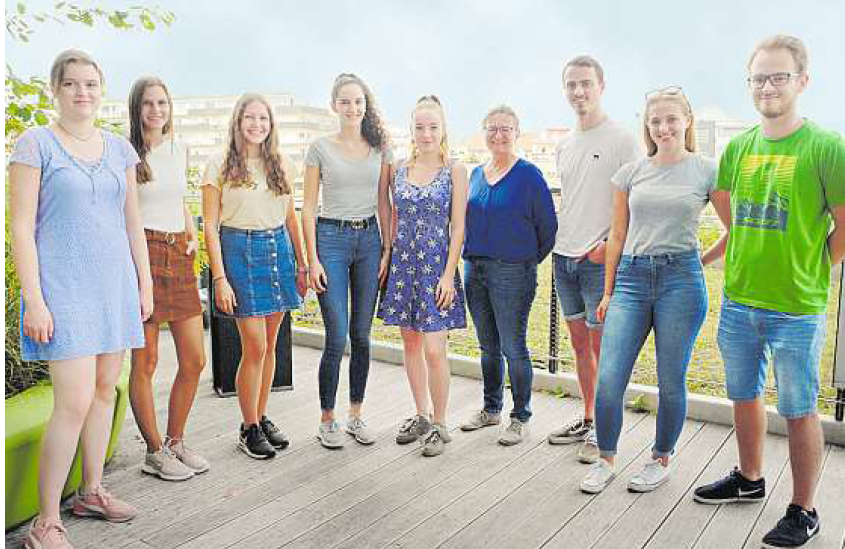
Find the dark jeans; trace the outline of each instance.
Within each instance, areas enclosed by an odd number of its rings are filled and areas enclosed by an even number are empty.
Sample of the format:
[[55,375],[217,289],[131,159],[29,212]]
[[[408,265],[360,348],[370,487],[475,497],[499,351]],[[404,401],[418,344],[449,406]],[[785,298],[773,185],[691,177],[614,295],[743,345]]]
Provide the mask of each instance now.
[[499,414],[503,407],[504,372],[503,353],[507,360],[514,406],[511,416],[525,422],[531,417],[530,403],[533,372],[526,341],[529,314],[536,293],[537,279],[537,266],[535,262],[511,263],[485,258],[476,258],[465,261],[465,286],[467,303],[474,323],[482,354],[481,362],[484,386],[484,408],[488,413]]
[[341,226],[317,222],[317,253],[327,277],[326,290],[318,295],[325,332],[325,344],[319,367],[319,391],[322,410],[330,410],[335,408],[341,361],[348,334],[351,342],[351,354],[349,370],[350,402],[355,403],[363,402],[369,369],[370,333],[378,292],[378,272],[381,250],[381,240],[378,226],[374,224],[365,229],[355,229],[348,225]]

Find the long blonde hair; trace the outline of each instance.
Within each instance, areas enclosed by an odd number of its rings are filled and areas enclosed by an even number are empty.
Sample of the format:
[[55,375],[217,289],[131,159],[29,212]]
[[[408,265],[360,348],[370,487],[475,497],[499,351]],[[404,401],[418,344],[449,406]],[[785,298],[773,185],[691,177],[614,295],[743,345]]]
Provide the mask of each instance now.
[[235,105],[229,126],[228,141],[225,158],[220,174],[220,183],[235,187],[247,185],[251,183],[247,167],[246,143],[241,130],[243,114],[249,104],[257,102],[263,105],[267,110],[270,123],[270,130],[268,136],[260,146],[260,156],[266,176],[268,187],[275,193],[281,195],[291,194],[291,186],[286,176],[282,163],[279,149],[276,125],[271,106],[263,96],[253,93],[247,93],[242,96]]
[[[434,95],[426,95],[419,98],[411,114],[411,131],[413,135],[414,122],[416,113],[420,110],[425,109],[431,109],[437,111],[441,119],[441,130],[442,134],[441,141],[439,145],[441,160],[445,166],[448,164],[449,152],[448,138],[445,113],[441,103],[438,97]],[[419,154],[415,141],[412,138],[410,146],[410,157],[409,164],[414,165]]]

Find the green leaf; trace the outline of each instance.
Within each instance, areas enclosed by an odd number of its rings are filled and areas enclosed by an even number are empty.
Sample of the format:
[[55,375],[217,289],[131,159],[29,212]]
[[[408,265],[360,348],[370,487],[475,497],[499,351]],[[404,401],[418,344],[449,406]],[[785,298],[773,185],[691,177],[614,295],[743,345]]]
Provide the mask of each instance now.
[[57,11],[61,9],[65,6],[66,2],[63,1],[58,3],[55,6],[55,10],[57,10]]
[[35,119],[38,125],[44,126],[49,124],[49,120],[47,116],[45,114],[41,112],[36,112],[35,115]]
[[20,15],[24,15],[26,12],[26,7],[24,3],[18,1],[17,6],[17,10]]
[[140,21],[141,21],[142,25],[146,30],[151,31],[155,30],[155,25],[149,15],[143,12],[139,17]]

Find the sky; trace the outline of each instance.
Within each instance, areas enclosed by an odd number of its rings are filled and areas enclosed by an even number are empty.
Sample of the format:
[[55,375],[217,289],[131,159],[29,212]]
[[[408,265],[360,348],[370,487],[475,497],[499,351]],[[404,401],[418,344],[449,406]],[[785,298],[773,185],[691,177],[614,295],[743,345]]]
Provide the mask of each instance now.
[[[339,72],[355,72],[369,84],[384,115],[392,124],[405,124],[415,100],[421,95],[438,94],[444,106],[453,143],[476,131],[488,108],[505,102],[520,115],[523,130],[574,126],[573,115],[561,92],[561,67],[566,58],[590,53],[603,64],[607,80],[603,104],[610,116],[633,128],[647,91],[674,84],[684,88],[699,118],[757,119],[745,81],[747,59],[755,43],[774,32],[800,36],[808,46],[810,84],[799,101],[802,115],[845,134],[845,0],[700,0],[696,2],[659,0],[633,2],[602,0],[383,0],[177,0],[146,4],[144,0],[125,2],[102,0],[95,5],[114,10],[141,3],[174,12],[175,22],[152,33],[118,31],[101,22],[92,29],[75,24],[38,24],[28,45],[6,38],[6,61],[19,76],[46,75],[54,56],[65,48],[82,48],[100,62],[106,74],[108,98],[124,100],[134,79],[150,73],[165,79],[174,95],[235,95],[250,91],[265,93],[288,92],[303,104],[327,107],[332,80]],[[49,10],[53,2],[25,1],[29,11]]]

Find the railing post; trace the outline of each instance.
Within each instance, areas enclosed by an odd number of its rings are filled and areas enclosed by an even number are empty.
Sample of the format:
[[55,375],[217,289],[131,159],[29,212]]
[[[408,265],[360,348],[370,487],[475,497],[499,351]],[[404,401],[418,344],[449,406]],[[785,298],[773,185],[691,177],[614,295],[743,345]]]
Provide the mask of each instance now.
[[552,266],[551,273],[550,298],[549,305],[549,331],[548,360],[547,368],[550,373],[556,373],[558,365],[558,306],[555,288],[555,278],[554,269]]
[[839,388],[841,389],[837,389],[837,394],[835,406],[835,421],[842,422],[845,417],[845,389]]

